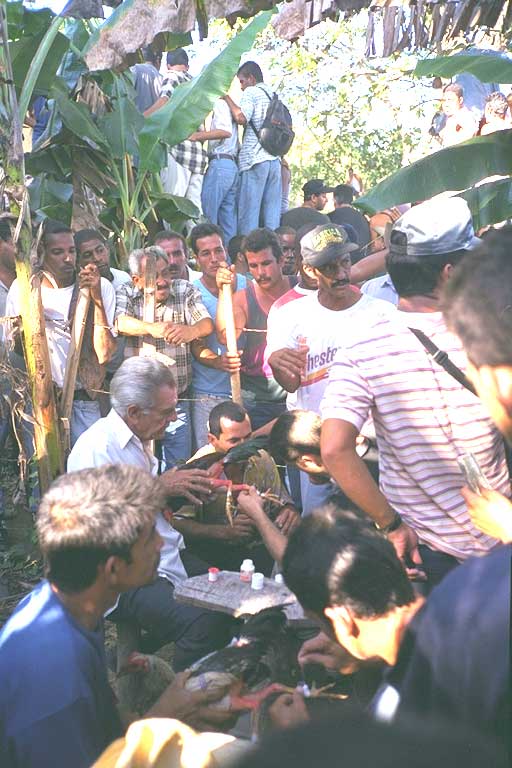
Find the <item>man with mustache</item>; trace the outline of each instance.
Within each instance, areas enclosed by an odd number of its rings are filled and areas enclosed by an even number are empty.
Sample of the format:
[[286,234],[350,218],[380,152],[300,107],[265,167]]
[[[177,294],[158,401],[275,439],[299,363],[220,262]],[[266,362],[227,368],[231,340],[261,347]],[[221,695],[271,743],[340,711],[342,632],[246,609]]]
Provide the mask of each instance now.
[[[174,369],[180,398],[177,407],[177,420],[168,426],[163,443],[164,458],[167,468],[174,466],[181,460],[186,461],[192,453],[192,438],[189,389],[192,381],[192,363],[191,342],[209,335],[214,329],[213,323],[202,301],[199,291],[186,280],[174,279],[164,251],[156,245],[146,249],[134,250],[129,257],[129,264],[133,285],[122,286],[116,296],[116,317],[118,332],[127,336],[125,352],[125,357],[139,355],[143,342],[147,341],[155,347],[157,357],[162,354],[176,362]],[[152,254],[156,260],[155,297],[156,301],[155,322],[150,323],[143,320],[145,276],[146,258]]]
[[191,269],[187,262],[187,248],[185,238],[179,233],[169,230],[164,230],[154,235],[153,244],[160,247],[166,254],[168,263],[169,273],[173,280],[179,279],[193,282],[201,278],[202,272]]
[[[89,263],[78,270],[76,249],[71,229],[63,223],[49,220],[45,225],[39,248],[40,252],[41,298],[43,306],[46,332],[53,380],[57,386],[62,388],[71,341],[71,326],[73,321],[79,288],[87,288],[91,291],[92,323],[86,326],[81,358],[83,361],[85,348],[89,350],[89,361],[96,364],[99,370],[115,353],[116,343],[112,329],[114,319],[115,293],[108,281],[102,278],[96,263]],[[71,417],[71,444],[101,416],[96,389],[80,377],[86,372],[79,369]],[[17,316],[22,312],[17,279],[12,283],[6,302],[6,315]]]
[[[254,230],[247,235],[242,246],[253,282],[248,283],[245,289],[236,292],[233,297],[233,309],[237,339],[242,336],[240,345],[243,349],[241,375],[242,387],[247,395],[245,405],[250,417],[253,429],[257,429],[278,416],[285,410],[286,392],[274,378],[270,369],[264,362],[266,342],[267,316],[273,303],[298,282],[296,277],[283,276],[282,271],[283,254],[276,235],[270,229],[263,228]],[[234,267],[228,268],[225,262],[217,271],[216,278],[219,288],[226,284],[232,285],[234,277]],[[222,344],[226,342],[226,327],[223,302],[219,302],[217,311],[216,324],[218,337]]]
[[[320,405],[336,352],[350,336],[352,330],[368,320],[395,311],[388,303],[368,297],[354,290],[350,283],[351,253],[358,250],[358,245],[350,243],[344,228],[331,224],[316,227],[302,237],[300,244],[304,273],[318,283],[318,290],[296,302],[289,304],[287,313],[278,313],[279,322],[269,322],[266,356],[276,379],[287,391],[296,393],[295,407],[319,413]],[[301,478],[303,510],[308,513],[331,493],[330,485],[312,487],[309,478],[303,474]]]

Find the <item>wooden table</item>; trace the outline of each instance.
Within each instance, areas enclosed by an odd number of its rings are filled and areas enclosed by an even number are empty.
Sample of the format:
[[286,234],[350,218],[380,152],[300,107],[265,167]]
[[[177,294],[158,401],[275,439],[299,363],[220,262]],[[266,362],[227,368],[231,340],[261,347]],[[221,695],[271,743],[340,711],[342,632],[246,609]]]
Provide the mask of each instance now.
[[177,601],[183,603],[226,613],[237,618],[255,614],[266,608],[273,607],[282,607],[291,625],[309,624],[302,609],[296,598],[284,584],[279,584],[268,578],[264,578],[264,586],[262,590],[252,590],[250,583],[242,582],[238,572],[220,571],[216,582],[208,582],[208,574],[191,577],[175,587],[174,595]]

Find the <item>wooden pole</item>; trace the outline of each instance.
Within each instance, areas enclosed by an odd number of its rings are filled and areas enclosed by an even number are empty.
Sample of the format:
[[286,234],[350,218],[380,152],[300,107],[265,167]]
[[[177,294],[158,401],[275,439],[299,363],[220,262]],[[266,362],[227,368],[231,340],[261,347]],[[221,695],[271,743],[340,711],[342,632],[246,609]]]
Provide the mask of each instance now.
[[61,419],[61,428],[64,451],[67,457],[70,450],[70,423],[75,389],[86,322],[90,304],[90,288],[82,288],[79,292],[71,332],[71,341],[66,364],[60,407]]
[[[230,285],[224,284],[221,289],[222,293],[220,297],[223,303],[224,318],[226,326],[226,343],[228,354],[233,355],[238,354],[236,332],[234,318],[232,298],[232,290]],[[243,406],[241,390],[240,376],[239,372],[230,374],[231,389],[233,401]]]
[[[155,256],[151,254],[147,254],[145,259],[144,280],[144,294],[143,321],[154,324],[156,316],[156,260]],[[156,357],[156,349],[155,344],[148,341],[149,336],[144,336],[141,352],[141,356],[150,357]],[[155,442],[153,439],[150,443],[150,449],[154,455],[155,450]]]

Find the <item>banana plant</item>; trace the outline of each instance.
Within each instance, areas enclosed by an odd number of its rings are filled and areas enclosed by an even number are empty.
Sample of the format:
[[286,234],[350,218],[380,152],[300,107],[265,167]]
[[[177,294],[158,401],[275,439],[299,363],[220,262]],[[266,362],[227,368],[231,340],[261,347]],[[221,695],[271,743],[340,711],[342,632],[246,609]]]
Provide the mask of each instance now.
[[[160,182],[160,172],[167,162],[167,149],[186,138],[199,127],[219,97],[226,93],[239,66],[241,55],[252,47],[257,34],[267,26],[273,11],[261,13],[250,22],[205,69],[197,78],[175,90],[172,100],[146,120],[136,109],[134,91],[129,70],[122,73],[107,71],[83,74],[78,84],[71,90],[61,74],[54,77],[48,95],[53,105],[51,129],[40,140],[28,160],[28,171],[36,176],[44,175],[43,188],[35,186],[32,198],[38,214],[42,216],[60,209],[68,220],[71,212],[71,199],[66,197],[74,178],[81,178],[99,201],[98,218],[104,228],[115,235],[119,263],[125,264],[129,252],[142,244],[148,233],[161,229],[163,220],[176,229],[189,219],[197,219],[199,211],[189,200],[165,193]],[[83,96],[85,83],[92,83],[101,96],[103,107],[100,114]]]

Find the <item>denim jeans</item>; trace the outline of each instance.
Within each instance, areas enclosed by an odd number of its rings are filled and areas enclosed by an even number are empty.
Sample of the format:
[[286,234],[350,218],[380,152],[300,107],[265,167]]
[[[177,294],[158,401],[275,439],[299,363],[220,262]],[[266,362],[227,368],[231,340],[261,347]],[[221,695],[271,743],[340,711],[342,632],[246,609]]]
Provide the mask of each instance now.
[[72,448],[80,435],[101,418],[100,407],[98,401],[74,400],[71,414],[70,435],[70,443]]
[[208,428],[207,424],[210,412],[218,404],[227,400],[231,400],[230,395],[223,396],[207,395],[193,392],[192,396],[191,411],[192,418],[194,450],[198,450],[207,444],[208,440]]
[[229,243],[230,239],[237,234],[237,205],[238,183],[238,168],[235,161],[227,158],[214,158],[210,160],[202,187],[201,198],[203,213],[210,222],[219,226],[223,232],[225,245]]
[[[179,400],[176,408],[177,420],[170,423],[166,430],[163,441],[163,455],[166,469],[172,468],[180,461],[186,461],[190,458],[192,451],[192,437],[190,405],[190,400]],[[185,397],[189,398],[189,395],[184,393]]]
[[244,235],[261,226],[274,230],[279,227],[281,211],[281,167],[280,160],[276,159],[262,162],[255,165],[249,169],[240,173],[240,186],[238,212],[238,234]]

